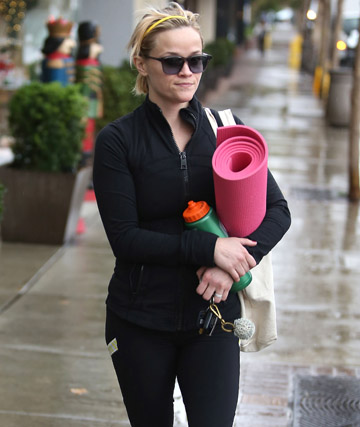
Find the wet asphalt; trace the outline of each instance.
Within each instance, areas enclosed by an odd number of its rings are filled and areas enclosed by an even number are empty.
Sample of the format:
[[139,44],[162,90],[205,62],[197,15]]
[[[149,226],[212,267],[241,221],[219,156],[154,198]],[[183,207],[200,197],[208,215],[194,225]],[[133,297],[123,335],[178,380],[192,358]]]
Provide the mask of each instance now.
[[[272,45],[263,56],[254,48],[239,51],[231,76],[221,80],[216,90],[207,94],[203,102],[208,106],[219,109],[231,108],[247,125],[255,128],[263,134],[269,146],[269,166],[288,200],[292,215],[291,229],[273,252],[279,339],[275,344],[259,353],[241,354],[241,387],[234,427],[291,426],[296,408],[294,404],[294,384],[298,375],[360,378],[360,309],[358,304],[360,293],[360,232],[359,205],[348,202],[346,195],[348,190],[347,173],[348,129],[330,127],[326,122],[323,102],[312,93],[312,76],[288,67],[289,44],[294,34],[293,29],[283,24],[272,33]],[[104,340],[105,296],[114,261],[94,202],[84,202],[82,213],[87,229],[72,244],[62,247],[1,243],[0,252],[0,427],[105,426],[129,425],[121,396]],[[175,426],[186,427],[186,419],[178,388],[175,392]]]

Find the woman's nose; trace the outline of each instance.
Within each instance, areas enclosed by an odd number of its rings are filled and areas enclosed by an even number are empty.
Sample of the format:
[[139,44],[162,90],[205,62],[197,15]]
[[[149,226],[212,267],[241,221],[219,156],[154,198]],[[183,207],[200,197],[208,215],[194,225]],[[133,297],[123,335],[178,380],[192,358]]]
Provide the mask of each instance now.
[[179,74],[184,74],[189,75],[187,74],[192,74],[192,72],[189,67],[189,65],[187,61],[184,61],[184,63],[182,67],[179,72]]

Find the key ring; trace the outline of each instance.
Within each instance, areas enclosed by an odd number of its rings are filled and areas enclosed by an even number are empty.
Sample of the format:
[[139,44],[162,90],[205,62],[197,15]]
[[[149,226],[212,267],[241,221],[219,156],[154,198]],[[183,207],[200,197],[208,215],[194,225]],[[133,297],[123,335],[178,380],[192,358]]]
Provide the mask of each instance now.
[[251,320],[242,318],[235,320],[235,323],[230,322],[226,322],[222,317],[220,313],[219,309],[215,303],[211,303],[209,307],[211,311],[220,321],[222,330],[226,332],[233,332],[235,336],[241,340],[248,340],[254,336],[255,330],[255,325]]
[[[225,332],[229,332],[229,333],[234,331],[235,327],[233,323],[224,321],[224,319],[222,319],[221,323],[221,327]],[[231,329],[226,329],[229,328]]]
[[235,326],[233,323],[229,322],[227,322],[223,319],[218,307],[215,303],[212,302],[213,298],[210,301],[210,309],[213,313],[220,321],[222,330],[226,332],[233,332],[235,328]]

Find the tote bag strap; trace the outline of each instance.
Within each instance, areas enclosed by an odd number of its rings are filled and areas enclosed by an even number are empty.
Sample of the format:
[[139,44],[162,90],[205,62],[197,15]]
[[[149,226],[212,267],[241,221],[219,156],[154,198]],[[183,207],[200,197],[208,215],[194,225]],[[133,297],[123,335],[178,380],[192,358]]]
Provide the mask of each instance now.
[[214,132],[215,136],[217,135],[217,131],[218,125],[217,121],[215,117],[210,109],[211,108],[204,108],[206,114],[209,122]]
[[236,123],[232,113],[231,109],[225,109],[227,110],[219,111],[219,115],[224,126],[236,125]]
[[[227,110],[220,111],[218,112],[220,120],[220,126],[223,126],[236,125],[231,109],[227,109]],[[215,135],[216,137],[217,133],[217,129],[219,126],[219,124],[215,117],[210,108],[204,108]]]

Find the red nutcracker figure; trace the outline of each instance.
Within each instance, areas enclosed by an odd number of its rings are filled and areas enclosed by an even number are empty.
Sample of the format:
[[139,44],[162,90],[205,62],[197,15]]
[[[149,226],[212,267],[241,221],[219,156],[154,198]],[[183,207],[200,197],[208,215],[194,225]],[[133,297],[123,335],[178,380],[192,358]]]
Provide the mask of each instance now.
[[92,155],[94,145],[95,131],[95,119],[103,116],[102,75],[101,65],[99,60],[99,56],[103,49],[99,41],[99,35],[100,31],[97,25],[90,21],[86,21],[79,24],[78,30],[79,46],[76,61],[76,82],[81,84],[83,93],[89,99],[88,119],[87,123],[86,136],[83,142],[83,150],[85,159],[88,160]]

